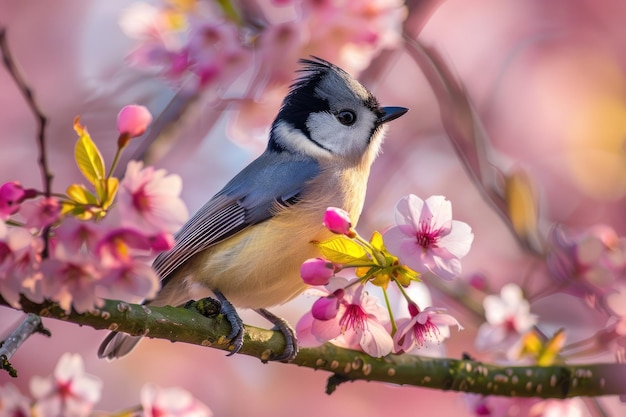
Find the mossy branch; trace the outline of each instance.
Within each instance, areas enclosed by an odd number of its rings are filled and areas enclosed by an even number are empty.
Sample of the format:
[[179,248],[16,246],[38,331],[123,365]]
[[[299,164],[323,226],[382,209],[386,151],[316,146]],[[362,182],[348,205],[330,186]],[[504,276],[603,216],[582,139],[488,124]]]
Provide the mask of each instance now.
[[[341,382],[361,380],[385,382],[397,384],[488,395],[547,398],[565,398],[581,396],[626,395],[626,364],[600,364],[540,366],[502,366],[461,359],[431,358],[409,355],[392,355],[382,358],[373,358],[363,353],[326,344],[319,347],[301,349],[292,364],[332,372],[328,389],[331,393]],[[210,347],[227,351],[231,348],[226,337],[230,330],[229,323],[218,314],[201,315],[198,311],[208,312],[217,311],[208,300],[192,303],[186,308],[162,307],[149,307],[110,300],[106,301],[102,307],[89,313],[80,314],[73,312],[67,315],[56,303],[48,302],[38,304],[23,299],[21,308],[26,312],[101,329],[106,329]],[[284,347],[284,338],[281,333],[249,326],[245,327],[244,345],[239,353],[256,357],[264,362],[273,353],[281,353]],[[0,297],[0,303],[6,304]]]

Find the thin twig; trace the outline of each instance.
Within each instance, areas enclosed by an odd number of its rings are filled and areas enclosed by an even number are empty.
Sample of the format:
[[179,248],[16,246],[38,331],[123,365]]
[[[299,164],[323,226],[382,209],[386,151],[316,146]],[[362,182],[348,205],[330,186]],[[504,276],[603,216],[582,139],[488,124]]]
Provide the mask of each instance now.
[[[7,40],[6,28],[0,28],[0,49],[4,65],[20,90],[37,121],[38,125],[37,141],[38,145],[39,155],[38,161],[41,173],[45,198],[49,198],[52,194],[52,185],[53,175],[49,169],[45,144],[45,132],[47,123],[47,119],[34,97],[33,91],[26,82],[17,64],[10,51]],[[43,233],[43,237],[45,245],[41,255],[46,258],[48,254],[48,244],[49,228],[44,228]]]
[[49,331],[44,328],[40,317],[34,314],[30,313],[23,320],[7,338],[0,342],[0,369],[7,370],[12,377],[18,376],[16,370],[11,366],[9,361],[23,343],[31,336],[36,333],[50,335]]

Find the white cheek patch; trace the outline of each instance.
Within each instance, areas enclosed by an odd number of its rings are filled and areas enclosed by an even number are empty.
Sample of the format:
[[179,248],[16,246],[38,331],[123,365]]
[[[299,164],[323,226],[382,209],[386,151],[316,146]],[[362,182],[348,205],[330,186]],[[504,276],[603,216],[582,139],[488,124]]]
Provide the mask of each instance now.
[[[317,158],[327,158],[332,156],[333,150],[330,148],[325,149],[319,146],[311,140],[298,129],[296,129],[290,124],[284,121],[280,121],[274,127],[276,140],[287,149]],[[326,147],[323,143],[319,145]]]
[[339,123],[335,116],[329,113],[313,113],[309,115],[306,124],[314,141],[319,143],[333,153],[344,156],[361,157],[368,147],[371,133],[376,119],[375,115],[371,112],[363,110],[357,114],[357,122],[351,126],[346,126]]

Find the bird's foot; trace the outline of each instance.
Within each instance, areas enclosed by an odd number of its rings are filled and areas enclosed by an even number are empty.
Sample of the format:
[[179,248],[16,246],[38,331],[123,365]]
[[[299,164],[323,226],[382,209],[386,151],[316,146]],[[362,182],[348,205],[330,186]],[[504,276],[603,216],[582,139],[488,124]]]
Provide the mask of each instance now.
[[232,348],[228,356],[233,355],[239,351],[243,345],[244,325],[235,308],[220,291],[214,291],[217,300],[212,298],[206,298],[196,301],[187,302],[184,306],[186,308],[194,308],[201,314],[206,317],[215,317],[220,314],[225,317],[231,326],[231,331],[226,337],[230,339]]
[[296,335],[294,330],[286,320],[277,316],[265,309],[255,309],[255,311],[276,326],[273,328],[279,331],[285,336],[285,348],[282,353],[270,358],[273,361],[279,361],[290,362],[297,356],[298,348]]

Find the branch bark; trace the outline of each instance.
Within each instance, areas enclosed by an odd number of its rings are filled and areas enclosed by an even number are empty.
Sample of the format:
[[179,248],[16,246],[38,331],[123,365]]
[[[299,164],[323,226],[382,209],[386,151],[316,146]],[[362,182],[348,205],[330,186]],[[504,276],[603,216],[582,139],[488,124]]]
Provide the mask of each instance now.
[[[444,358],[431,358],[405,354],[374,358],[361,352],[340,348],[331,344],[325,344],[315,348],[301,348],[292,364],[305,367],[332,372],[326,392],[332,392],[340,382],[360,380],[384,382],[436,389],[490,395],[545,398],[567,398],[581,396],[626,395],[626,364],[607,363],[603,364],[559,365],[545,367],[533,366],[501,366],[468,360]],[[73,312],[67,315],[56,303],[46,302],[39,304],[23,299],[21,307],[24,311],[42,316],[90,326],[96,329],[105,329],[193,344],[229,351],[230,347],[226,336],[230,330],[228,322],[219,315],[205,317],[198,312],[198,307],[203,307],[204,300],[192,304],[186,308],[162,307],[149,307],[107,299],[102,307],[89,313],[80,314]],[[256,357],[265,362],[274,353],[281,353],[285,343],[283,334],[246,325],[243,347],[239,353]],[[7,304],[0,298],[0,304]]]

